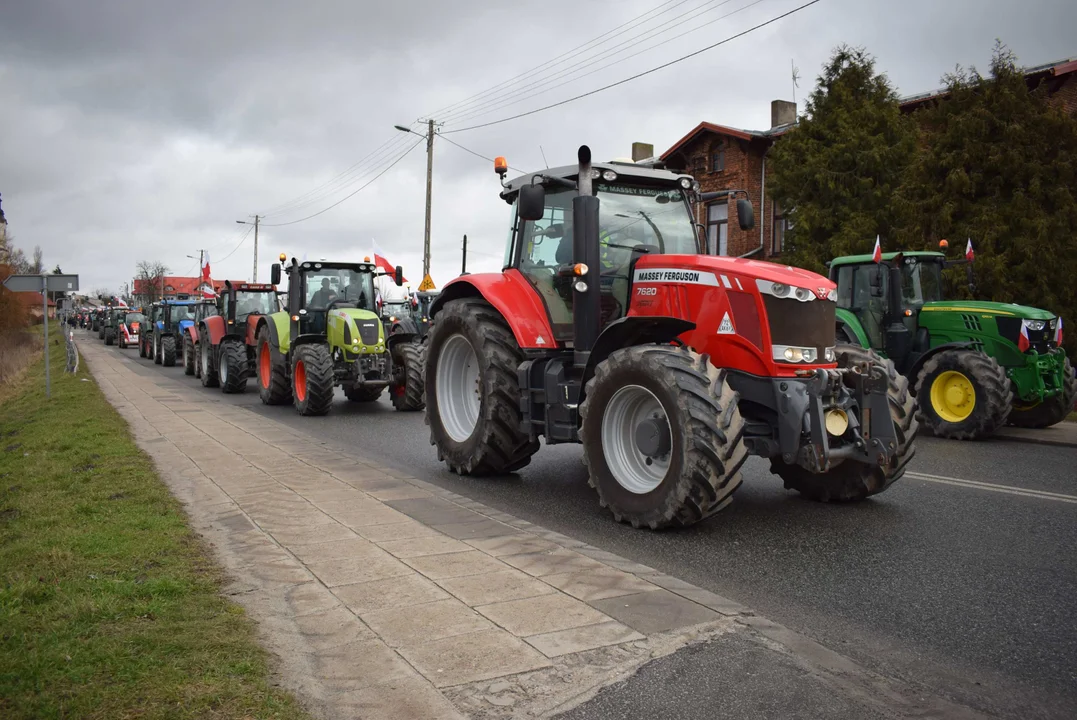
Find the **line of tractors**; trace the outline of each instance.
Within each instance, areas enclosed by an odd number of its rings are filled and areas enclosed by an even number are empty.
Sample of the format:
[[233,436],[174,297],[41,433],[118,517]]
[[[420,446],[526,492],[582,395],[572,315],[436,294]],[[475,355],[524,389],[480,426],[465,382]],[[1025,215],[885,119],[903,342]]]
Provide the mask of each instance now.
[[[1040,428],[1062,421],[1077,401],[1077,379],[1062,347],[1062,320],[1049,312],[1019,305],[943,299],[942,269],[954,263],[941,251],[835,258],[828,277],[771,262],[703,254],[706,241],[694,219],[699,203],[730,202],[742,229],[754,227],[753,209],[743,190],[704,194],[691,176],[629,161],[593,163],[585,145],[576,163],[507,180],[504,158],[494,161],[513,228],[502,272],[460,275],[434,294],[388,309],[375,306],[375,264],[287,260],[272,265],[272,284],[228,284],[216,302],[192,299],[157,302],[142,314],[112,309],[102,333],[162,365],[181,364],[205,386],[240,393],[253,377],[264,404],[291,404],[303,416],[329,413],[337,385],[351,402],[372,402],[387,390],[397,410],[424,410],[432,445],[451,471],[468,475],[498,475],[523,469],[543,443],[581,443],[590,483],[617,520],[652,529],[690,525],[724,508],[741,481],[740,468],[750,454],[765,458],[787,488],[819,501],[855,501],[880,493],[901,477],[913,456],[920,425],[942,438],[985,438],[1004,423]],[[286,276],[283,304],[276,288]]]

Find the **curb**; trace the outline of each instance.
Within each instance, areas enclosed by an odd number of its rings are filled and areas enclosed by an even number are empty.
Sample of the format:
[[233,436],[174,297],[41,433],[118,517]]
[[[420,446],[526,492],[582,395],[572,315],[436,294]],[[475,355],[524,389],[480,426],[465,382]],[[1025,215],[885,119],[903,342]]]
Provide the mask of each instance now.
[[[1010,441],[1061,447],[1077,448],[1077,423],[1069,423],[1075,426],[1071,429],[1051,428],[1039,430],[1008,428],[1004,428],[996,431],[994,437]],[[1066,435],[1071,435],[1071,438],[1059,437],[1053,437],[1047,433]],[[1069,421],[1063,421],[1063,425]]]

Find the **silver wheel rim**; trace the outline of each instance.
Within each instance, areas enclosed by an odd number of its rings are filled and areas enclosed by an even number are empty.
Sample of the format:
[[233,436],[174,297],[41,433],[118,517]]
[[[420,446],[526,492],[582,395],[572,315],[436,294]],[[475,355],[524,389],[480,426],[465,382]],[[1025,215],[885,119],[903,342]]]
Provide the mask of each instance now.
[[[220,363],[219,371],[219,375],[222,385],[227,384],[228,374],[228,365],[227,358],[222,351],[221,358],[225,361]],[[222,350],[224,349],[222,346]]]
[[[666,418],[666,414],[656,396],[644,387],[636,385],[628,385],[616,391],[607,404],[601,423],[601,441],[604,458],[611,473],[620,486],[635,494],[645,494],[653,491],[662,483],[669,468],[671,452],[662,457],[649,458],[636,446],[635,433],[638,424],[649,419]],[[670,429],[669,443],[672,447],[672,433]]]
[[454,335],[447,340],[443,346],[436,370],[436,393],[439,414],[444,428],[451,439],[457,442],[463,442],[470,438],[476,428],[481,410],[481,391],[479,379],[479,366],[476,354],[470,342],[463,335]]
[[208,353],[209,349],[209,345],[200,345],[200,352],[202,368],[202,375],[208,378],[209,360]]

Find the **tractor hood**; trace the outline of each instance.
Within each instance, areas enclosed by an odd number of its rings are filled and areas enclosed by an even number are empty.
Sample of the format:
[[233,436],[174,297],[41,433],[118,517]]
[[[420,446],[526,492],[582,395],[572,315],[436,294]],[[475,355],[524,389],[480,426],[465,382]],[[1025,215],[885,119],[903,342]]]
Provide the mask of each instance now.
[[178,327],[181,332],[192,326],[194,323],[192,320],[187,319],[178,321]]
[[352,308],[339,308],[328,312],[328,331],[332,345],[373,347],[379,350],[383,347],[384,339],[383,323],[377,314],[368,310]]
[[933,311],[958,313],[967,312],[1025,319],[1048,320],[1054,319],[1055,315],[1048,311],[1033,307],[1013,304],[983,301],[958,301],[940,301],[927,303],[922,307],[922,311],[929,312]]
[[811,271],[770,262],[720,256],[684,255],[667,255],[646,255],[637,262],[636,267],[637,273],[651,267],[659,268],[672,267],[679,267],[710,271],[719,277],[728,276],[724,280],[731,280],[735,277],[756,279],[805,288],[824,298],[830,291],[836,289],[836,284],[824,276]]

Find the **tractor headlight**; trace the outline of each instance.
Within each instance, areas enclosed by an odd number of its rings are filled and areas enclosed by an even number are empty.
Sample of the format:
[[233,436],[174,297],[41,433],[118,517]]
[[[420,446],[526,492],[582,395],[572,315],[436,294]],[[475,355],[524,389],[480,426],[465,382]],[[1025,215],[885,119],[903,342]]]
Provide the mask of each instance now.
[[771,284],[771,291],[774,296],[779,297],[784,297],[788,295],[790,291],[790,286],[782,283],[775,282]]
[[827,296],[827,300],[833,302],[837,302],[838,296],[836,289],[833,289],[828,292]]
[[693,181],[692,178],[686,177],[682,177],[679,182],[680,185],[684,190],[688,190],[692,188]]
[[1047,325],[1047,321],[1041,320],[1023,320],[1024,324],[1027,329],[1034,331],[1040,331],[1044,329]]
[[799,288],[795,288],[795,295],[798,300],[802,301],[806,301],[810,299],[811,293],[807,289],[798,287]]
[[602,172],[602,179],[607,182],[613,182],[617,180],[617,172],[608,169]]
[[818,357],[818,352],[816,348],[794,346],[774,345],[772,349],[772,356],[774,360],[782,362],[795,363],[812,363],[816,361]]
[[826,362],[835,362],[836,358],[835,347],[829,347],[824,350],[824,357]]

